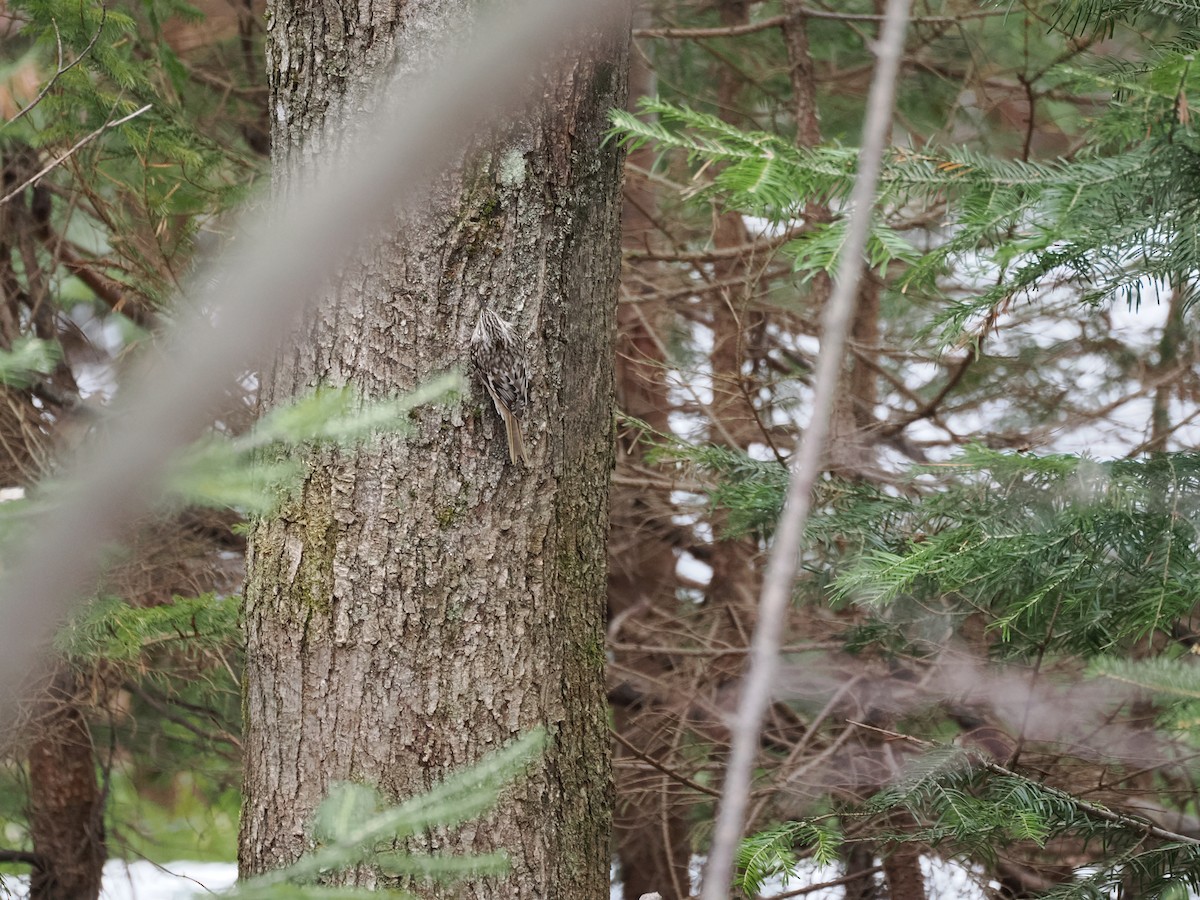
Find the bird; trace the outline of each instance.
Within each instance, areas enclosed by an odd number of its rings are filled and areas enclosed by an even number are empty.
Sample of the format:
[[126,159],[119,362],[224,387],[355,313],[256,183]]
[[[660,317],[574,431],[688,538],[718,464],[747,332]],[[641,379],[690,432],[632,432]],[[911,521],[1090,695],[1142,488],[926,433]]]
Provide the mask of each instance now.
[[486,389],[505,426],[509,459],[514,466],[520,460],[526,468],[531,466],[521,420],[529,405],[530,377],[525,343],[519,336],[512,325],[496,313],[489,305],[484,305],[471,337],[470,345],[472,369]]

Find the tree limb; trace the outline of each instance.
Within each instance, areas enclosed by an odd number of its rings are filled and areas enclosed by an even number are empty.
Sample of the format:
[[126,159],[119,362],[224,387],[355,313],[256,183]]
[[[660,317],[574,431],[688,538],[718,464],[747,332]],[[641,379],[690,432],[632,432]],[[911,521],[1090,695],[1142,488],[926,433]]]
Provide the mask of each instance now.
[[812,502],[812,490],[821,466],[842,364],[864,265],[864,255],[884,149],[888,140],[898,74],[911,0],[889,0],[886,19],[877,48],[878,63],[869,95],[858,169],[851,199],[849,224],[832,294],[824,311],[821,347],[817,363],[812,418],[793,461],[786,499],[763,584],[751,655],[734,730],[733,746],[702,886],[702,900],[725,900],[732,879],[734,855],[742,834],[760,733],[774,684],[784,616],[790,602],[804,531]]

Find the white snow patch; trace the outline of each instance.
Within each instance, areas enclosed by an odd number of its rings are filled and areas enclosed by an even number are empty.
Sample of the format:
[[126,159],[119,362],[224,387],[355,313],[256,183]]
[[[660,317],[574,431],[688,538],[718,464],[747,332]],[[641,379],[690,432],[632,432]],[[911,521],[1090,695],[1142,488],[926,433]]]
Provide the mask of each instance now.
[[698,559],[689,553],[681,552],[678,556],[676,566],[677,575],[700,585],[708,585],[712,577],[712,567]]
[[[207,897],[230,887],[236,882],[237,868],[235,863],[178,861],[160,865],[144,861],[132,862],[113,860],[106,864],[101,900],[185,900]],[[921,861],[929,900],[984,900],[987,896],[981,872],[956,862],[923,856]],[[811,861],[802,861],[787,880],[780,878],[770,881],[761,896],[766,900],[801,887],[821,884],[838,879],[842,873],[836,865],[819,866]],[[22,900],[28,897],[26,878],[0,878],[0,893]],[[841,900],[845,893],[842,885],[818,890],[806,895],[806,900]],[[618,869],[614,862],[611,872],[610,900],[624,900]],[[693,893],[697,892],[703,857],[692,857],[691,868]],[[1088,870],[1080,870],[1079,875],[1086,875]]]
[[[235,863],[182,861],[168,863],[160,866],[146,861],[128,862],[111,859],[105,866],[100,900],[185,900],[189,898],[205,896],[232,886],[237,878],[237,868]],[[0,885],[0,893],[23,900],[28,897],[27,878],[4,878]]]

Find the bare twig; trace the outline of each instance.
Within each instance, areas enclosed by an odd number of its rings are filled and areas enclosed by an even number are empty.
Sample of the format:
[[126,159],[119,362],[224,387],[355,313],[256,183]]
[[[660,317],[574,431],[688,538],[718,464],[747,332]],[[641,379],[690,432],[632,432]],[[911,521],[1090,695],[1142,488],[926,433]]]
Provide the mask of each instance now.
[[[886,15],[832,11],[808,7],[800,7],[790,14],[773,16],[749,23],[722,27],[662,28],[635,29],[632,36],[639,38],[698,39],[738,36],[784,26],[794,17],[831,20],[847,22],[885,22]],[[1006,9],[968,11],[954,16],[931,16],[913,17],[912,22],[921,24],[942,25],[952,25],[968,19],[985,18],[1008,14]]]
[[123,285],[97,270],[98,264],[86,259],[62,236],[48,229],[42,238],[44,244],[63,266],[87,285],[98,298],[113,310],[122,314],[141,327],[149,329],[156,324],[157,317],[153,310],[138,302],[125,292]]
[[721,792],[695,781],[683,774],[666,766],[640,750],[621,734],[615,730],[611,733],[616,740],[636,758],[650,766],[669,778],[698,792],[714,797],[719,797]]
[[17,693],[44,650],[54,628],[80,596],[93,588],[104,547],[155,502],[170,457],[199,434],[232,378],[270,352],[331,273],[362,241],[395,221],[399,205],[411,210],[421,203],[458,150],[509,115],[542,98],[541,81],[530,74],[552,53],[563,52],[564,44],[613,27],[620,18],[616,2],[532,0],[506,7],[477,29],[478,38],[430,50],[443,65],[417,85],[410,78],[381,85],[374,102],[361,104],[361,119],[341,129],[338,155],[321,158],[300,185],[260,212],[241,232],[246,236],[215,272],[201,273],[172,333],[164,337],[138,379],[123,389],[114,406],[121,427],[105,428],[92,449],[52,492],[5,573],[0,590],[4,620],[21,626],[0,630],[0,720],[9,725]]
[[137,110],[119,119],[109,121],[82,138],[63,154],[53,160],[36,173],[7,194],[0,198],[0,205],[5,204],[71,157],[74,153],[106,131],[119,126],[143,114],[152,108],[152,104],[147,104]]
[[783,900],[803,896],[828,888],[848,884],[875,874],[882,871],[882,866],[874,866],[829,881],[813,884],[797,889],[774,895],[766,900]]
[[663,251],[628,249],[623,251],[623,258],[627,260],[639,260],[677,262],[709,262],[750,256],[760,253],[772,253],[785,243],[795,237],[800,229],[790,229],[784,234],[730,247],[711,248],[699,251],[687,251],[683,250]]
[[205,730],[182,714],[171,709],[169,701],[158,698],[131,681],[126,683],[125,687],[140,698],[166,720],[173,722],[207,743],[213,752],[231,762],[237,762],[237,755],[211,745],[224,741],[240,751],[242,745],[238,739],[224,730],[213,732]]
[[915,422],[934,416],[947,396],[960,382],[970,367],[979,357],[979,353],[972,352],[967,354],[950,375],[934,397],[924,403],[917,409],[906,414],[899,419],[885,426],[881,431],[882,437],[890,437],[899,433]]
[[908,14],[912,0],[889,0],[885,21],[877,48],[878,63],[871,87],[845,245],[840,259],[833,291],[823,315],[823,334],[816,372],[812,418],[793,461],[785,505],[765,575],[749,665],[734,731],[732,751],[703,882],[702,900],[725,900],[732,879],[734,855],[742,834],[760,732],[777,671],[783,621],[790,600],[801,543],[812,500],[812,491],[820,468],[863,267],[863,258],[883,153],[887,141]]
[[[799,768],[791,769],[816,737],[822,724],[830,717],[846,695],[861,681],[863,676],[858,675],[848,679],[837,689],[814,719],[806,725],[804,736],[795,745],[780,767],[785,774],[783,784],[785,786],[796,780],[819,764],[844,743],[851,731],[846,729],[815,757]],[[750,814],[751,821],[761,814],[769,800],[769,796],[762,796]]]
[[[719,645],[699,647],[682,647],[667,645],[651,645],[647,644],[610,642],[607,646],[614,651],[627,652],[660,653],[681,656],[692,656],[701,657],[747,655],[751,653],[753,648]],[[785,646],[780,648],[780,653],[804,653],[822,650],[834,650],[844,648],[844,643],[836,641],[827,641]]]
[[721,27],[675,28],[651,28],[634,30],[633,36],[639,38],[702,39],[744,35],[782,26],[787,23],[789,15],[778,15],[749,23]]

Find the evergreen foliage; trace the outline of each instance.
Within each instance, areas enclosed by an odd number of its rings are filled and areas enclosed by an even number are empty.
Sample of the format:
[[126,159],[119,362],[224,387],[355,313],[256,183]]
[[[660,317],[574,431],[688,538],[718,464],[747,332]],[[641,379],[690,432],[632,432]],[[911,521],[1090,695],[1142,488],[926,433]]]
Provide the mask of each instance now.
[[[828,604],[849,622],[838,643],[854,659],[899,669],[936,658],[946,644],[919,638],[911,622],[932,610],[956,624],[981,622],[983,651],[1034,681],[1049,667],[1130,690],[1161,735],[1186,749],[1194,745],[1200,687],[1190,654],[1200,561],[1200,454],[1185,452],[1109,461],[972,448],[892,484],[828,479],[820,483],[803,562],[808,575],[796,589],[799,610]],[[867,261],[886,287],[893,337],[977,348],[1015,305],[1142,303],[1170,290],[1192,302],[1199,281],[1200,141],[1188,102],[1200,93],[1200,4],[1191,0],[1061,0],[1033,6],[1035,38],[1008,25],[1019,7],[1005,4],[982,40],[1024,42],[1021,73],[1043,93],[1072,99],[1058,108],[1084,138],[1061,158],[960,145],[934,121],[943,140],[902,142],[887,157]],[[50,277],[54,309],[65,316],[80,300],[105,315],[151,326],[191,267],[198,237],[222,231],[221,214],[249,193],[263,166],[251,136],[262,124],[258,90],[235,65],[220,65],[221,91],[162,37],[170,17],[198,15],[184,0],[154,0],[132,7],[50,0],[12,0],[24,26],[4,50],[56,73],[26,113],[0,127],[0,154],[8,161],[34,150],[41,166],[80,146],[42,178],[51,189],[49,223],[119,295],[105,299],[45,247],[35,251]],[[1114,812],[1062,769],[1009,768],[940,743],[962,724],[924,708],[896,727],[928,728],[934,741],[904,747],[902,776],[865,798],[825,797],[801,814],[781,803],[776,820],[742,845],[738,887],[750,895],[802,855],[831,861],[847,841],[912,842],[989,867],[1012,849],[1094,861],[1042,897],[1181,896],[1182,885],[1200,889],[1196,831],[1181,825],[1179,839],[1155,832],[1141,816]],[[613,112],[614,133],[631,147],[648,146],[689,178],[685,213],[706,220],[711,207],[761,216],[779,228],[797,225],[814,203],[830,207],[830,221],[805,222],[780,248],[801,290],[834,270],[844,242],[844,211],[856,165],[857,99],[826,98],[822,112],[838,140],[797,148],[773,103],[788,81],[774,31],[739,37],[737,63],[762,68],[737,122],[688,90],[731,39],[682,44],[660,58],[664,98],[644,102],[638,115]],[[70,664],[136,690],[134,720],[159,722],[113,740],[148,771],[162,760],[149,745],[159,732],[196,738],[190,756],[172,762],[199,771],[221,759],[220,791],[230,788],[228,735],[236,731],[237,598],[206,593],[146,607],[106,594],[65,625],[56,648]],[[501,867],[500,858],[431,859],[395,853],[395,843],[434,825],[478,816],[534,753],[534,737],[425,797],[389,809],[368,787],[344,785],[321,810],[319,852],[290,869],[239,887],[237,896],[358,896],[316,884],[325,872],[360,865],[437,878]],[[345,391],[320,391],[247,430],[230,419],[194,449],[172,474],[173,502],[268,513],[301,474],[288,449],[298,443],[358,441],[381,429],[402,431],[412,406],[455,392],[452,377],[417,395],[375,405]],[[654,464],[706,487],[722,539],[769,540],[783,500],[787,469],[731,448],[655,436]],[[53,335],[21,313],[22,337],[0,341],[0,382],[11,390],[28,390],[68,357]],[[907,121],[921,125],[958,101],[953,67],[930,51],[943,32],[922,31],[923,67],[901,86]],[[862,28],[814,18],[808,22],[813,47],[853,69],[863,50]],[[1152,773],[1168,814],[1194,814],[1191,770]],[[0,820],[20,833],[22,774],[10,769],[0,794]],[[977,360],[962,382],[968,391],[1021,370],[1012,359]],[[1142,53],[1089,59],[1073,50],[1101,38],[1130,40],[1136,28]],[[14,533],[53,490],[45,486],[29,500],[2,506],[0,528]],[[805,720],[834,748],[847,727],[822,714]],[[702,9],[695,25],[721,25],[715,10]],[[124,322],[125,341],[145,341],[147,333]],[[1098,782],[1138,776],[1115,765]],[[28,282],[35,268],[26,256],[14,268]],[[870,14],[874,5],[854,2],[838,9]],[[678,356],[700,356],[676,334]],[[148,105],[149,109],[114,128],[105,126]],[[160,716],[169,699],[178,721]],[[110,834],[124,826],[116,809]]]
[[1200,673],[1187,657],[1160,657],[1148,659],[1132,659],[1116,657],[1101,657],[1093,661],[1090,671],[1121,683],[1127,684],[1157,696],[1161,699],[1183,701],[1185,710],[1195,701],[1200,700]]
[[[1138,77],[1151,85],[1175,79],[1174,95],[1155,90],[1135,97],[1128,74],[1118,95],[1137,107],[1143,135],[1130,134],[1130,110],[1119,102],[1106,136],[1111,146],[1102,156],[1099,146],[1070,160],[1047,162],[1000,159],[957,147],[892,150],[882,171],[879,198],[881,213],[868,242],[868,262],[883,275],[892,265],[904,269],[897,286],[906,293],[934,293],[945,306],[932,323],[948,344],[1003,303],[1053,285],[1074,285],[1085,302],[1141,302],[1148,287],[1188,287],[1200,263],[1200,246],[1194,241],[1195,185],[1200,179],[1200,147],[1191,128],[1157,107],[1200,86],[1200,74],[1179,53],[1171,55]],[[644,101],[639,116],[614,110],[612,122],[628,145],[683,151],[694,162],[722,164],[709,185],[695,195],[780,223],[798,219],[809,202],[840,206],[847,202],[855,170],[856,150],[840,147],[799,148],[772,134],[741,131],[711,115],[660,101]],[[783,247],[801,276],[833,271],[843,242],[844,217],[809,227],[805,235]],[[915,206],[952,222],[929,251],[921,252],[887,219]],[[936,294],[941,275],[974,270],[995,285],[966,300]]]
[[[883,616],[846,644],[858,652],[872,645],[906,653],[939,653],[942,647],[895,640],[894,630],[904,626],[889,610],[903,600],[969,614],[985,610],[996,657],[1029,658],[1050,652],[1095,659],[1091,672],[1159,697],[1169,704],[1163,724],[1193,732],[1200,687],[1193,666],[1180,657],[1137,660],[1112,654],[1134,651],[1154,634],[1169,638],[1197,605],[1200,579],[1200,455],[1183,453],[1101,463],[1078,457],[1002,453],[975,447],[947,464],[915,470],[910,493],[900,494],[865,485],[830,481],[818,486],[817,514],[810,521],[807,543],[816,553],[809,569],[818,577],[800,587],[800,596],[812,597],[811,587],[828,583],[830,601],[859,603]],[[969,859],[994,862],[997,850],[1024,841],[1041,847],[1070,833],[1107,848],[1107,864],[1045,897],[1107,897],[1124,880],[1135,876],[1151,895],[1200,879],[1200,842],[1143,847],[1145,822],[1131,816],[1105,820],[1074,796],[1011,772],[978,766],[961,750],[946,748],[911,758],[904,776],[850,815],[885,818],[892,808],[905,808],[924,824],[916,830],[874,832],[895,841],[917,841]],[[661,455],[715,474],[712,501],[727,506],[733,534],[774,520],[787,487],[783,468],[720,448],[673,443],[660,447]],[[739,854],[739,886],[752,893],[769,877],[789,870],[799,846],[815,858],[837,849],[838,834],[803,820],[787,822],[746,839]]]
[[1197,601],[1198,547],[1195,523],[1200,456],[1176,454],[1166,458],[1101,464],[1069,457],[1040,458],[974,450],[960,459],[960,480],[913,507],[903,547],[865,552],[840,576],[835,597],[884,604],[907,592],[956,596],[977,608],[988,608],[1003,645],[1028,654],[1045,648],[1091,655],[1126,646],[1156,630],[1169,633],[1175,619],[1187,616]]
[[[948,463],[913,471],[913,494],[899,494],[860,484],[831,481],[818,486],[820,515],[812,517],[806,538],[827,557],[837,547],[843,557],[829,599],[884,607],[902,597],[952,597],[969,610],[990,609],[1000,651],[1021,654],[1053,649],[1091,656],[1130,646],[1153,631],[1166,633],[1200,601],[1195,587],[1200,581],[1200,455],[1186,453],[1102,463],[1078,457],[1003,453],[975,446]],[[709,496],[729,513],[727,537],[766,529],[782,509],[787,472],[775,463],[759,462],[727,449],[673,443],[659,452],[699,465],[719,476]]]
[[[844,650],[912,673],[912,660],[936,661],[948,645],[915,638],[906,611],[983,624],[981,649],[1010,672],[1027,665],[1031,685],[1051,669],[1130,688],[1131,704],[1159,723],[1162,739],[1194,745],[1198,683],[1178,643],[1195,644],[1187,624],[1200,602],[1200,455],[1190,451],[1099,461],[1077,455],[1014,453],[973,446],[937,464],[918,466],[892,484],[828,479],[818,485],[796,597],[803,605],[825,602],[859,619],[841,638]],[[1138,28],[1147,41],[1137,58],[1082,61],[1067,53],[1035,75],[1044,90],[1103,98],[1089,109],[1082,142],[1063,158],[1013,157],[935,140],[893,147],[884,167],[867,258],[917,339],[934,334],[941,348],[979,346],[1017,299],[1044,310],[1058,303],[1136,305],[1174,290],[1190,305],[1200,282],[1200,243],[1196,238],[1200,140],[1187,104],[1200,87],[1193,55],[1200,28],[1200,3],[1063,0],[1048,11],[1054,35],[1087,42]],[[944,744],[918,741],[904,756],[903,776],[860,800],[838,805],[837,828],[826,828],[824,814],[783,819],[745,840],[739,860],[739,888],[752,895],[801,855],[830,855],[844,839],[916,843],[989,868],[1018,847],[1043,860],[1068,851],[1097,861],[1039,897],[1177,896],[1200,883],[1200,838],[1193,824],[1174,834],[1135,814],[1115,813],[1072,783],[1068,767],[1039,771],[1017,744],[1015,770]],[[648,147],[659,153],[658,170],[675,175],[691,204],[758,216],[799,234],[781,245],[801,286],[836,270],[858,151],[836,142],[800,148],[785,131],[738,124],[677,94],[612,114],[614,133],[631,148]],[[729,447],[699,446],[657,434],[655,461],[702,481],[726,539],[769,538],[785,497],[787,470]],[[943,739],[969,716],[924,710],[909,725]],[[1192,812],[1191,770],[1156,775],[1180,791],[1165,802],[1170,812]],[[832,210],[830,221],[805,221],[821,205]],[[828,747],[850,736],[827,727]],[[823,25],[809,21],[810,40]]]
[[[11,49],[22,48],[28,60],[51,70],[52,75],[38,96],[25,103],[24,115],[0,125],[0,158],[7,162],[27,146],[37,148],[50,163],[45,180],[85,201],[52,206],[51,224],[85,253],[89,264],[138,299],[134,302],[161,309],[189,268],[196,237],[214,224],[214,218],[245,198],[262,164],[246,143],[240,124],[256,116],[244,101],[254,86],[239,84],[237,68],[225,69],[229,87],[217,106],[195,60],[184,64],[164,37],[163,26],[172,16],[202,18],[195,8],[179,0],[158,0],[127,9],[100,2],[68,3],[57,0],[16,0],[7,9],[26,24],[16,36],[5,37]],[[145,107],[145,111],[116,126],[109,126]]]
[[12,349],[0,351],[0,383],[15,387],[26,387],[39,375],[49,374],[59,362],[61,356],[58,344],[30,336],[14,341]]
[[782,876],[786,886],[788,875],[794,868],[801,853],[812,858],[817,864],[826,864],[836,860],[841,837],[830,822],[810,820],[789,821],[752,835],[740,844],[736,858],[737,872],[736,887],[752,896],[759,894],[768,878]]
[[153,671],[151,654],[155,648],[174,642],[184,645],[191,653],[231,648],[236,645],[240,604],[237,598],[205,595],[191,598],[176,597],[171,603],[148,607],[134,607],[116,597],[99,598],[81,609],[56,635],[56,650],[78,664],[102,662],[112,665],[129,667],[134,673]]
[[366,402],[349,388],[324,388],[272,411],[245,434],[232,437],[214,433],[180,456],[169,478],[169,489],[176,499],[185,503],[234,507],[246,513],[267,514],[282,500],[289,486],[298,483],[302,470],[301,464],[290,458],[289,449],[304,443],[352,444],[378,432],[407,433],[409,414],[418,406],[456,400],[464,386],[461,374],[450,372],[405,395],[389,400]]
[[[500,792],[537,758],[545,741],[545,732],[536,731],[517,740],[468,769],[451,776],[428,792],[394,806],[386,805],[375,791],[362,785],[344,784],[334,789],[318,811],[313,829],[319,847],[292,865],[242,882],[226,896],[241,898],[314,898],[359,897],[380,892],[361,889],[318,886],[321,877],[331,872],[361,865],[377,866],[388,872],[451,881],[475,874],[501,873],[507,869],[507,856],[498,852],[463,858],[418,855],[395,850],[396,844],[435,826],[454,826],[484,814],[495,804]],[[383,891],[386,896],[416,897],[404,891]]]

